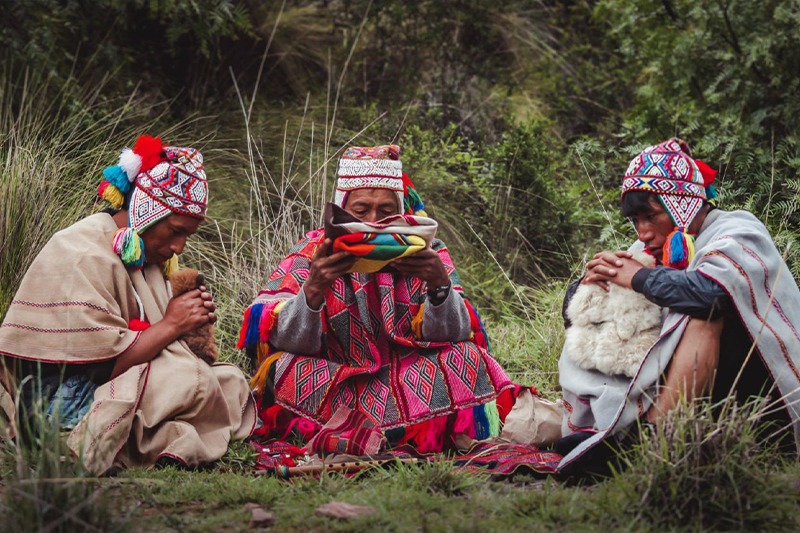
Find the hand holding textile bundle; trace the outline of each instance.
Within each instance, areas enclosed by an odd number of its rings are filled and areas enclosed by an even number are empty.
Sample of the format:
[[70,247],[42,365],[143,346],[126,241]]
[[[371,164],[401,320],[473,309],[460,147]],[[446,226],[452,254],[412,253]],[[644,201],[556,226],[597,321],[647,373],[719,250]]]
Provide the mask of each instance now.
[[345,251],[358,258],[348,272],[372,273],[382,271],[396,259],[409,256],[430,246],[435,236],[438,225],[436,221],[427,217],[404,214],[393,215],[374,223],[361,221],[333,203],[327,203],[324,213],[325,236],[331,239],[333,252]]

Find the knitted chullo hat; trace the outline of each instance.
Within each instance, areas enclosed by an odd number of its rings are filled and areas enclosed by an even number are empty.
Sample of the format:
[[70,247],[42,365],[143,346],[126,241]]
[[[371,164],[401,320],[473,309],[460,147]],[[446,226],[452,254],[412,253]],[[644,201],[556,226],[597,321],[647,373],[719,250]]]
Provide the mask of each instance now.
[[[130,201],[128,209],[128,227],[117,231],[112,245],[126,266],[140,268],[145,264],[144,244],[140,235],[150,227],[171,214],[175,213],[204,220],[208,203],[208,185],[204,169],[202,153],[193,148],[163,146],[160,139],[145,135],[138,138],[132,149],[123,149],[117,165],[106,168],[103,172],[105,179],[98,188],[98,195],[110,202],[115,209],[120,209],[124,203],[124,196],[130,192]],[[166,270],[174,270],[176,263],[174,255],[166,266]]]
[[680,269],[686,268],[694,255],[694,236],[688,233],[688,228],[706,201],[711,201],[717,196],[712,184],[717,173],[703,162],[694,160],[687,144],[682,140],[674,138],[645,149],[632,160],[623,178],[622,196],[631,191],[643,191],[655,194],[675,225],[673,232],[668,235],[663,250],[662,265]]
[[334,203],[343,209],[348,195],[352,190],[374,188],[392,190],[397,196],[399,213],[412,214],[427,216],[424,211],[424,205],[413,184],[406,174],[402,170],[402,163],[399,159],[400,147],[396,145],[385,145],[373,147],[351,147],[346,150],[339,161],[337,185],[335,195]]

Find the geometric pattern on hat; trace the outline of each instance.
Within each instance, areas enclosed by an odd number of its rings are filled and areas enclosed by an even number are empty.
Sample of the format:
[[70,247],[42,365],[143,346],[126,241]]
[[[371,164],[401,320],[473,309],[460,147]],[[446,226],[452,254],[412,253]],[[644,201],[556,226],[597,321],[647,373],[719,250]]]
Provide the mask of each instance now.
[[349,147],[342,153],[341,160],[392,160],[399,161],[401,148],[397,145],[379,145],[381,146],[363,147]]
[[[660,196],[660,201],[667,211],[672,217],[677,226],[683,228],[687,228],[696,214],[702,207],[703,203],[703,199],[697,197],[681,196],[667,194]],[[686,221],[683,223],[679,223],[675,221]]]
[[338,176],[334,202],[338,207],[343,207],[348,193],[354,190],[369,188],[387,189],[393,191],[398,198],[399,212],[403,213],[404,186],[402,176],[402,163],[399,159],[400,147],[396,145],[382,145],[373,147],[350,147],[346,149],[339,161],[337,175]]
[[660,178],[626,177],[623,181],[623,191],[637,190],[661,194],[688,196],[703,198],[705,194],[705,188],[701,185],[692,182],[682,181],[678,181]]
[[631,161],[624,175],[622,186],[622,195],[634,190],[644,191],[658,195],[675,225],[683,230],[688,227],[701,208],[707,197],[702,174],[690,153],[688,145],[682,140],[673,138],[645,149]]
[[208,185],[205,173],[202,154],[193,148],[165,147],[166,160],[159,163],[149,170],[140,173],[136,178],[129,211],[130,226],[140,232],[173,213],[185,215],[202,220],[206,215],[208,203]]

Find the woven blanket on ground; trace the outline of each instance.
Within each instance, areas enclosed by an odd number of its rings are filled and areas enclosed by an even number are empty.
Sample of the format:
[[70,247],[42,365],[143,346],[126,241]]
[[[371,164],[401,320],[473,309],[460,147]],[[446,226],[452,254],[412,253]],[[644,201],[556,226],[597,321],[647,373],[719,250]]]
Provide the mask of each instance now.
[[[269,345],[270,332],[278,317],[282,302],[297,295],[309,274],[309,260],[325,237],[324,230],[314,230],[299,242],[271,275],[265,287],[245,313],[239,345],[257,351],[259,364],[272,362],[271,356],[276,357],[274,395],[276,403],[323,426],[341,405],[363,413],[381,430],[409,425],[494,400],[500,391],[513,386],[507,375],[488,352],[480,323],[472,307],[474,341],[454,342],[431,342],[418,338],[411,323],[422,314],[427,285],[420,279],[387,272],[371,274],[354,273],[338,278],[327,292],[321,317],[323,329],[322,351],[317,354],[276,353]],[[446,248],[440,240],[433,240],[432,247],[439,255],[449,274],[455,291],[462,293],[460,281]]]
[[[137,365],[96,389],[90,410],[68,437],[69,448],[83,459],[88,471],[100,474],[115,464],[122,466],[150,466],[161,456],[175,457],[190,466],[217,460],[226,452],[228,443],[233,438],[243,438],[250,434],[255,424],[255,409],[247,382],[239,369],[229,364],[209,365],[192,354],[181,340],[169,345],[149,363]],[[129,320],[140,317],[136,294],[140,297],[146,320],[156,322],[162,318],[170,298],[169,288],[158,265],[135,271],[126,269],[110,245],[118,226],[108,214],[101,213],[91,216],[56,234],[30,266],[0,331],[0,353],[31,360],[72,363],[112,359],[135,342],[141,333],[128,329]]]
[[457,456],[453,458],[455,466],[477,473],[487,473],[498,476],[507,476],[519,473],[554,474],[562,458],[560,454],[551,451],[541,450],[534,445],[502,443],[497,444],[479,443],[466,454]]
[[[329,456],[324,460],[306,450],[282,441],[271,441],[263,444],[252,443],[258,455],[255,468],[259,471],[284,478],[289,477],[290,469],[298,466],[345,465],[340,471],[345,473],[361,471],[360,464],[367,467],[396,464],[397,460],[404,461],[416,459],[422,462],[433,462],[450,461],[458,468],[477,474],[488,474],[498,477],[506,477],[518,473],[541,474],[552,474],[556,472],[558,464],[562,458],[558,453],[542,450],[533,445],[511,444],[496,444],[478,443],[466,454],[452,455],[442,454],[422,455],[411,453],[407,450],[393,450],[377,455],[358,456],[343,454]],[[308,468],[306,474],[320,475],[322,468],[312,469]],[[345,468],[349,462],[351,469]]]
[[307,448],[310,452],[323,456],[331,453],[374,456],[383,451],[386,444],[386,437],[364,413],[341,406],[331,418],[308,443]]
[[432,218],[409,215],[394,215],[375,223],[363,222],[333,203],[327,203],[324,213],[325,235],[333,242],[333,252],[344,251],[358,257],[350,271],[367,273],[378,272],[395,260],[412,254],[422,250],[433,241],[438,225]]
[[[796,441],[800,435],[800,293],[797,284],[763,224],[750,213],[743,211],[726,212],[714,209],[706,218],[695,243],[696,254],[686,270],[695,270],[718,283],[728,294],[757,348],[752,356],[760,356],[774,380],[792,419]],[[633,378],[608,375],[578,367],[564,351],[558,361],[565,406],[564,434],[579,431],[597,431],[596,435],[582,443],[564,458],[561,468],[566,467],[607,436],[622,431],[630,426],[649,408],[656,392],[655,387],[666,368],[682,336],[689,317],[672,311],[666,317],[659,337],[648,352]]]

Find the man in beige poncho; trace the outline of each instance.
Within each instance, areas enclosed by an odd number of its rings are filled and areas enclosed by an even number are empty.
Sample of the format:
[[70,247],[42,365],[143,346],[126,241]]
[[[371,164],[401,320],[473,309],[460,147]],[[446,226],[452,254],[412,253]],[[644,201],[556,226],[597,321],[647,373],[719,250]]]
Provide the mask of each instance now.
[[204,286],[173,298],[167,278],[185,244],[206,216],[208,189],[201,152],[191,148],[164,147],[158,138],[143,136],[121,154],[118,165],[107,168],[98,194],[111,202],[114,208],[88,217],[55,234],[30,266],[0,328],[0,352],[7,373],[6,388],[18,392],[20,412],[15,414],[8,390],[3,391],[0,406],[21,431],[20,439],[37,411],[70,432],[68,444],[90,471],[100,474],[112,467],[149,466],[164,460],[195,466],[221,458],[231,439],[247,438],[255,425],[255,412],[249,387],[241,371],[231,364],[209,364],[192,353],[180,337],[216,319],[215,306]]

